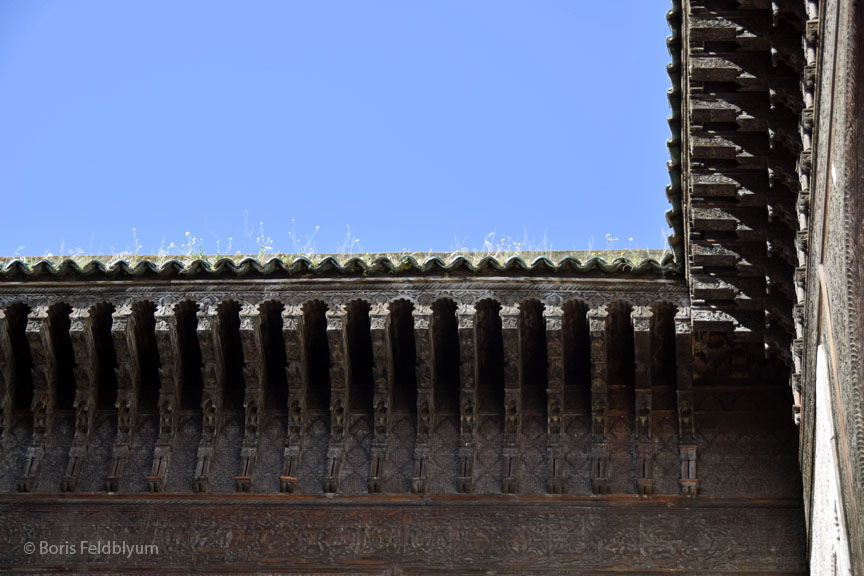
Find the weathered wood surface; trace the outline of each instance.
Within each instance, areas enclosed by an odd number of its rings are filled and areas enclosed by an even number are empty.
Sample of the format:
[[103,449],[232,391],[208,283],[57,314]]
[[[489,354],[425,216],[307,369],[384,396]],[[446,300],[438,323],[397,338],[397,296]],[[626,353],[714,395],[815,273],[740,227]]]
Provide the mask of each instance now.
[[[635,497],[579,498],[568,497],[378,496],[345,497],[283,496],[146,495],[121,497],[24,495],[0,498],[0,573],[160,573],[193,570],[200,573],[259,572],[278,574],[328,573],[387,574],[423,574],[442,572],[501,574],[656,574],[806,574],[803,555],[804,527],[799,503],[793,500],[709,500],[673,496],[646,500]],[[81,541],[156,546],[157,552],[112,555],[81,553]],[[75,547],[77,553],[40,554],[41,542]],[[31,555],[24,551],[28,541],[38,547]]]

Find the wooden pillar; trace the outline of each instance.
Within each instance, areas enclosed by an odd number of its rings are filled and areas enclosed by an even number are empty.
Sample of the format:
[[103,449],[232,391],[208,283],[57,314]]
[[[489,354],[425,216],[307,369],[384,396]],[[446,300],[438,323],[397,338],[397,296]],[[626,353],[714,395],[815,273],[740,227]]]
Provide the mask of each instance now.
[[475,440],[477,429],[476,366],[477,362],[476,339],[476,309],[467,305],[460,305],[457,312],[460,352],[460,426],[459,467],[457,479],[457,491],[463,493],[470,493],[473,489],[473,471],[475,466],[476,450]]
[[564,404],[563,392],[564,388],[563,347],[563,313],[560,307],[547,305],[543,312],[545,324],[547,345],[547,377],[548,381],[547,396],[547,449],[548,471],[547,492],[551,494],[560,494],[564,492],[564,483],[565,473],[564,468],[565,458],[563,408]]
[[216,438],[221,421],[221,416],[226,377],[224,346],[221,340],[219,327],[222,322],[214,305],[206,305],[197,314],[197,336],[201,354],[201,373],[203,385],[201,405],[202,413],[202,430],[197,453],[197,461],[193,481],[193,492],[205,492],[209,491],[210,472],[214,454]]
[[177,320],[174,311],[175,304],[158,306],[154,315],[156,320],[155,335],[160,364],[158,370],[160,382],[159,401],[159,434],[155,445],[151,472],[147,479],[149,492],[162,492],[171,455],[171,444],[176,433],[180,375],[182,370],[180,354],[177,344]]
[[17,491],[22,492],[33,492],[40,465],[44,456],[46,438],[51,428],[54,412],[57,366],[49,331],[48,310],[44,307],[38,307],[28,315],[25,333],[32,360],[32,376],[34,392],[31,408],[33,416],[33,432],[31,442],[27,449],[23,473],[17,484]]
[[432,371],[433,361],[432,338],[430,325],[431,315],[431,309],[427,306],[415,306],[413,312],[416,359],[417,407],[417,423],[414,456],[415,464],[411,487],[413,493],[426,493],[428,485],[429,446],[435,414],[435,408]]
[[372,308],[370,316],[370,323],[373,360],[373,401],[374,423],[368,491],[374,493],[383,491],[383,474],[385,469],[387,436],[389,425],[389,416],[391,404],[390,389],[390,377],[392,373],[392,349],[390,345],[388,331],[388,315],[384,305],[378,304]]
[[241,448],[241,468],[235,478],[235,487],[237,492],[251,492],[254,469],[257,462],[259,431],[263,417],[266,370],[261,329],[261,315],[258,307],[247,303],[240,309],[240,323],[239,330],[244,362],[243,369],[244,393],[244,435]]
[[678,309],[675,318],[676,376],[678,420],[679,426],[680,474],[681,493],[692,497],[698,493],[697,457],[694,415],[694,404],[692,380],[692,359],[693,347],[690,308],[683,307]]
[[331,387],[330,402],[330,410],[331,422],[327,459],[327,469],[324,476],[323,489],[324,493],[335,493],[339,491],[339,477],[344,455],[344,447],[346,427],[349,420],[350,407],[346,382],[346,357],[345,310],[342,305],[333,306],[326,312],[327,322],[327,336],[330,359],[330,383]]
[[608,404],[608,362],[607,339],[608,312],[605,305],[590,309],[588,313],[589,328],[591,344],[591,430],[592,442],[591,457],[592,467],[591,478],[592,492],[596,494],[604,494],[609,492],[608,464],[609,457],[606,433],[606,428]]
[[637,494],[648,495],[654,493],[652,430],[653,419],[652,414],[652,385],[651,381],[652,363],[651,321],[653,314],[648,306],[635,306],[630,314],[634,333],[635,373],[635,459]]
[[519,309],[515,306],[505,306],[500,310],[504,363],[504,430],[502,488],[502,493],[515,493],[519,491],[517,470],[519,461],[518,446],[521,431],[522,393],[523,378],[521,360],[521,326]]
[[0,456],[2,456],[5,448],[8,435],[12,425],[12,415],[16,401],[15,390],[16,377],[15,372],[16,359],[12,349],[12,337],[10,331],[9,320],[7,316],[7,309],[0,309]]
[[123,306],[112,314],[111,337],[114,348],[116,360],[115,368],[118,388],[115,406],[117,410],[117,433],[113,446],[111,466],[105,481],[105,491],[110,492],[118,492],[133,441],[138,404],[138,396],[141,385],[140,355],[138,339],[136,335],[136,322],[129,305]]
[[308,379],[304,357],[304,348],[301,333],[301,313],[300,309],[287,307],[282,311],[283,327],[283,336],[285,343],[287,364],[285,368],[288,390],[288,427],[284,458],[285,463],[283,473],[280,477],[280,490],[284,493],[292,493],[296,490],[297,480],[296,473],[299,468],[301,441],[307,423],[306,412],[306,391]]
[[93,337],[93,320],[87,308],[75,308],[70,315],[70,337],[74,354],[74,373],[76,392],[73,406],[76,411],[74,436],[69,451],[66,470],[61,482],[61,491],[68,492],[77,490],[82,465],[86,457],[91,432],[96,410],[96,400],[95,395],[97,384],[95,380],[96,372],[95,365],[96,355]]

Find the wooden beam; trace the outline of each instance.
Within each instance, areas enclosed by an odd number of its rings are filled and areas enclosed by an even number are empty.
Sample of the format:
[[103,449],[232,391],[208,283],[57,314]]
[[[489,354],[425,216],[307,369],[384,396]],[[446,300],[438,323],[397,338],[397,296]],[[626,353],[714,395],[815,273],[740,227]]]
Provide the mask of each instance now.
[[591,433],[592,440],[591,457],[591,480],[592,492],[596,494],[605,494],[609,492],[608,464],[609,457],[607,441],[608,373],[607,328],[609,315],[605,305],[588,310],[588,316],[591,345]]
[[387,308],[382,303],[373,307],[370,316],[370,324],[373,358],[373,434],[368,490],[371,494],[384,491],[384,473],[386,458],[386,451],[391,403],[392,349],[389,337]]
[[635,384],[635,423],[634,448],[637,492],[641,495],[648,495],[654,493],[652,429],[653,422],[652,385],[651,379],[652,365],[652,334],[651,330],[653,313],[648,306],[635,306],[631,312],[631,319],[634,332]]
[[308,381],[301,327],[302,323],[302,313],[298,307],[286,307],[282,313],[283,326],[282,328],[286,351],[286,363],[285,370],[288,388],[288,426],[286,444],[284,452],[284,464],[283,473],[280,477],[280,491],[284,493],[293,493],[296,489],[301,452],[301,440],[307,423],[306,410],[306,392]]
[[413,316],[416,359],[417,404],[417,423],[414,456],[414,473],[411,483],[412,493],[425,493],[428,487],[429,445],[435,420],[435,407],[432,370],[433,362],[432,336],[430,325],[432,314],[431,307],[415,305],[412,311]]
[[171,445],[177,429],[177,421],[179,386],[182,367],[180,355],[177,344],[177,320],[175,312],[175,303],[158,305],[154,315],[156,320],[155,335],[160,364],[158,369],[160,382],[159,401],[159,433],[154,449],[151,472],[147,479],[149,492],[163,492],[172,450]]
[[459,469],[457,473],[457,491],[463,493],[470,493],[473,489],[473,471],[475,467],[476,452],[477,414],[476,379],[477,368],[476,331],[476,309],[468,305],[463,304],[458,307],[457,312],[460,352],[460,443],[458,456],[459,462]]
[[131,306],[125,305],[112,313],[111,336],[116,359],[115,372],[118,386],[115,406],[117,410],[117,431],[112,451],[111,465],[105,480],[105,491],[110,492],[118,492],[131,449],[134,435],[138,405],[138,397],[141,386],[141,372],[139,359],[141,354],[139,339],[136,334],[136,322]]
[[346,377],[346,360],[347,356],[345,326],[345,310],[343,305],[333,306],[327,312],[327,336],[330,358],[330,414],[331,422],[327,458],[327,469],[324,474],[323,489],[324,493],[335,493],[339,491],[339,478],[343,462],[346,427],[350,416],[350,407]]
[[518,493],[519,441],[521,426],[523,371],[521,363],[522,351],[522,326],[519,308],[515,306],[502,306],[500,313],[504,361],[504,440],[502,450],[502,484],[501,488],[503,493]]
[[262,335],[260,307],[247,303],[242,306],[239,315],[240,322],[239,329],[240,340],[243,353],[244,409],[244,435],[241,447],[241,466],[235,478],[235,488],[237,492],[251,492],[255,466],[257,462],[259,431],[263,426],[264,412],[264,391],[266,376],[266,368]]
[[547,492],[551,494],[560,494],[564,493],[565,473],[565,456],[566,452],[563,415],[564,409],[564,399],[563,334],[563,312],[560,306],[547,305],[543,310],[547,349],[547,451],[548,471]]

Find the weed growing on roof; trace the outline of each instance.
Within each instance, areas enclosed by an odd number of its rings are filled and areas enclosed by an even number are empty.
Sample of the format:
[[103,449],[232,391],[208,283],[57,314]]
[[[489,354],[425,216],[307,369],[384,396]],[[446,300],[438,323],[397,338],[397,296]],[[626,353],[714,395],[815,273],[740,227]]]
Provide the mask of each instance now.
[[389,252],[383,253],[363,252],[360,239],[353,236],[349,225],[344,239],[336,253],[317,253],[315,240],[321,226],[316,226],[311,234],[303,236],[296,233],[296,222],[292,219],[291,230],[287,233],[295,251],[290,254],[273,252],[275,241],[265,233],[263,221],[259,225],[256,238],[257,254],[232,253],[233,238],[229,236],[226,249],[223,253],[220,240],[215,240],[216,252],[207,252],[203,239],[187,231],[183,242],[166,244],[164,237],[157,252],[147,256],[138,238],[137,229],[132,228],[132,244],[129,250],[101,255],[84,254],[83,250],[63,252],[57,255],[49,253],[36,257],[23,257],[19,255],[21,248],[11,257],[0,257],[0,266],[5,266],[16,260],[32,265],[43,260],[56,264],[68,259],[82,266],[93,260],[109,265],[122,260],[133,266],[145,260],[160,266],[170,260],[176,260],[185,265],[198,259],[210,264],[226,259],[238,264],[245,259],[255,257],[263,263],[274,258],[289,264],[303,257],[315,266],[329,257],[343,264],[353,258],[369,265],[382,258],[393,262],[392,273],[410,270],[413,265],[412,260],[421,264],[433,258],[438,258],[448,264],[460,257],[475,265],[487,257],[503,263],[517,257],[530,265],[539,258],[544,258],[555,264],[568,256],[583,261],[594,258],[610,262],[620,258],[636,264],[650,258],[661,262],[671,251],[668,246],[662,249],[637,249],[632,247],[633,237],[628,238],[627,246],[618,247],[619,238],[606,233],[604,249],[557,251],[550,248],[545,236],[538,242],[531,242],[525,233],[521,240],[493,232],[485,236],[481,247],[472,249],[463,242],[456,242],[449,252]]

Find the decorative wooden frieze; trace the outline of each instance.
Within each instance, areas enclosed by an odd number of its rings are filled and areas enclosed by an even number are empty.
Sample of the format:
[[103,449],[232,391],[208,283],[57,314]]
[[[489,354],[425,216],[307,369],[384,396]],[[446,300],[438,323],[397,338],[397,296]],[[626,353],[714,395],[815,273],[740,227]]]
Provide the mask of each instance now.
[[460,357],[460,438],[458,454],[457,491],[461,493],[469,493],[473,491],[473,472],[475,467],[476,453],[477,413],[476,376],[477,372],[476,327],[476,309],[472,306],[462,304],[458,306],[457,311]]
[[296,475],[299,468],[301,452],[301,440],[307,423],[306,392],[308,380],[301,329],[302,317],[300,309],[287,307],[282,311],[283,335],[286,351],[286,363],[285,370],[288,387],[288,426],[284,457],[284,466],[280,481],[280,492],[291,493],[295,491],[297,483]]
[[543,316],[545,321],[547,349],[547,377],[548,381],[547,396],[547,448],[548,470],[547,492],[551,494],[560,494],[564,492],[565,472],[565,456],[566,452],[563,414],[564,410],[564,395],[563,336],[562,332],[563,312],[559,306],[545,306]]
[[414,336],[416,356],[417,408],[417,419],[414,455],[414,472],[411,482],[411,491],[417,493],[426,493],[428,488],[429,454],[429,447],[435,415],[435,408],[432,371],[433,360],[431,325],[432,311],[428,306],[416,306],[412,311],[414,327]]
[[604,494],[609,492],[608,464],[609,454],[606,440],[607,428],[608,395],[608,351],[607,334],[609,314],[605,305],[588,310],[587,314],[591,347],[590,353],[591,371],[591,435],[592,439],[591,458],[591,482],[592,492],[596,494]]
[[370,323],[373,358],[373,438],[371,452],[370,472],[367,484],[369,493],[377,493],[384,491],[384,472],[386,460],[387,438],[390,422],[391,401],[392,349],[390,341],[389,318],[386,308],[382,303],[373,307],[370,314]]
[[635,306],[631,313],[631,317],[634,333],[635,369],[635,433],[634,438],[636,459],[635,463],[637,492],[641,495],[648,495],[654,492],[652,431],[653,417],[651,370],[652,366],[652,335],[651,330],[653,313],[648,306]]
[[155,314],[155,336],[159,358],[159,374],[160,386],[158,407],[159,411],[159,429],[157,442],[154,447],[153,458],[150,475],[147,479],[149,492],[163,492],[172,450],[171,445],[177,429],[179,389],[182,367],[178,344],[177,321],[174,303],[158,305]]
[[346,378],[346,363],[347,357],[345,327],[345,311],[343,305],[331,307],[326,313],[327,323],[327,337],[330,359],[330,380],[331,388],[330,411],[330,436],[327,455],[327,468],[323,483],[323,492],[328,493],[335,493],[339,491],[339,478],[344,456],[344,447],[346,427],[350,417],[349,410],[349,402]]
[[56,358],[51,341],[47,307],[37,307],[31,311],[27,318],[25,334],[32,361],[32,376],[34,391],[31,409],[33,420],[33,429],[31,442],[27,449],[23,473],[17,483],[17,491],[22,492],[33,492],[40,465],[44,456],[46,439],[53,423],[56,383]]

